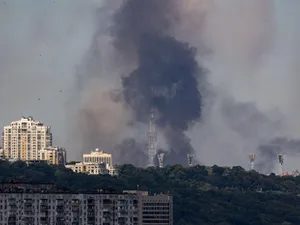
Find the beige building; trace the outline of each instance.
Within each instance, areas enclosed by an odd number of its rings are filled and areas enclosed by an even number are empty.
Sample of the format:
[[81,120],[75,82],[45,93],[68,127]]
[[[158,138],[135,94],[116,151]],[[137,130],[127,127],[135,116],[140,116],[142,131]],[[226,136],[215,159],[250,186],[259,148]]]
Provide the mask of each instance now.
[[12,122],[10,125],[4,127],[2,140],[3,144],[4,157],[8,159],[19,160],[39,160],[40,155],[39,151],[52,145],[52,137],[51,130],[50,126],[46,126],[39,121],[35,120],[31,117],[23,117],[21,120]]
[[112,163],[112,154],[106,153],[97,149],[88,154],[84,154],[83,157],[83,162],[80,162],[66,165],[66,168],[68,168],[77,173],[85,173],[91,175],[105,174],[116,175],[116,171],[115,168]]
[[86,164],[97,164],[104,163],[111,167],[112,165],[112,154],[102,152],[104,151],[97,149],[95,151],[91,151],[91,153],[87,154],[83,154],[83,163]]
[[46,161],[50,164],[59,165],[65,165],[66,161],[66,153],[65,149],[56,147],[47,147],[47,148],[40,150],[39,155],[40,153],[39,159],[42,160]]
[[91,175],[108,174],[114,176],[112,175],[116,175],[116,169],[115,171],[114,167],[110,167],[110,166],[104,163],[102,163],[96,164],[98,163],[90,164],[84,164],[83,162],[79,162],[79,163],[65,165],[65,167],[70,169],[74,172],[79,173],[85,173]]

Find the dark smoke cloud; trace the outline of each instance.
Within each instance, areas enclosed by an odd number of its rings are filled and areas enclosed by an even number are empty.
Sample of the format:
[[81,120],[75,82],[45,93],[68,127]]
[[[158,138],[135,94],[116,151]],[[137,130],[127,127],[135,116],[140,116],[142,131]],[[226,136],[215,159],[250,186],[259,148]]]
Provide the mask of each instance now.
[[264,113],[260,111],[257,107],[255,103],[251,102],[246,102],[242,103],[238,102],[231,98],[228,98],[223,101],[221,111],[224,117],[224,121],[229,125],[231,129],[235,131],[244,138],[251,140],[260,140],[260,142],[264,141],[271,136],[276,136],[276,130],[280,129],[282,125],[281,116],[276,114],[273,118],[271,116]]
[[167,0],[163,1],[157,0],[147,1],[129,0],[125,0],[118,11],[115,15],[114,20],[114,25],[112,29],[113,36],[115,37],[115,46],[119,51],[125,55],[125,58],[132,60],[132,56],[136,54],[139,47],[144,41],[142,37],[149,34],[166,35],[170,32],[172,26],[172,22],[175,21],[176,16],[176,12],[174,11],[176,7],[174,0]]
[[186,43],[176,40],[172,35],[171,29],[174,21],[178,20],[175,1],[166,0],[166,1],[155,0],[151,1],[127,0],[123,5],[116,15],[115,25],[113,28],[116,46],[119,51],[126,56],[136,55],[137,68],[128,75],[123,77],[122,83],[125,102],[133,111],[136,119],[143,123],[147,123],[151,108],[155,109],[157,116],[157,124],[162,131],[171,151],[167,160],[170,163],[182,163],[186,164],[186,154],[193,151],[190,141],[185,134],[191,124],[200,118],[201,114],[201,96],[199,90],[198,78],[203,75],[203,71],[198,65],[195,58],[197,51]]
[[135,139],[131,138],[127,138],[122,141],[122,143],[115,146],[115,151],[119,154],[114,154],[114,160],[117,162],[121,162],[124,164],[133,164],[136,166],[140,167],[144,167],[147,163],[147,155],[145,151],[147,147],[147,142],[141,143],[137,142]]
[[261,145],[258,148],[259,159],[257,164],[257,168],[260,172],[269,173],[273,172],[275,167],[276,163],[278,163],[278,154],[282,154],[292,156],[299,156],[300,152],[300,140],[285,138],[287,137],[278,137],[273,139],[269,142]]

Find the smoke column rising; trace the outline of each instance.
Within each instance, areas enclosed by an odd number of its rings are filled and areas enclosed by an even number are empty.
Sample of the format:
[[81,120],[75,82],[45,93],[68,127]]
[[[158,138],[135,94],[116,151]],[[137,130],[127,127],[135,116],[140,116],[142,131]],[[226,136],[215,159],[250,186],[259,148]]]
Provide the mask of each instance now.
[[[99,0],[63,2],[43,1],[1,1],[0,14],[1,39],[0,44],[0,84],[1,124],[4,125],[23,116],[31,115],[53,127],[55,144],[67,147],[69,159],[81,159],[82,153],[97,147],[113,153],[117,162],[127,161],[137,152],[141,151],[140,158],[132,162],[140,166],[146,153],[147,107],[141,112],[135,108],[133,102],[128,102],[125,97],[126,89],[121,85],[143,69],[146,64],[140,50],[153,50],[141,45],[141,34],[151,34],[148,39],[156,38],[160,43],[172,39],[173,44],[187,43],[184,49],[192,50],[197,67],[207,69],[205,79],[199,75],[203,69],[197,72],[198,87],[201,94],[201,124],[197,114],[188,116],[186,121],[178,120],[180,129],[174,129],[173,121],[179,115],[170,118],[165,116],[170,114],[158,99],[168,99],[173,96],[175,88],[158,86],[154,91],[155,104],[160,103],[158,110],[161,133],[165,135],[160,141],[160,146],[166,150],[172,148],[169,141],[175,137],[195,149],[198,160],[204,164],[235,165],[248,166],[247,153],[256,152],[262,171],[272,171],[274,163],[266,164],[274,159],[278,150],[266,150],[260,146],[270,145],[279,138],[282,144],[281,151],[286,152],[285,167],[295,168],[299,164],[297,160],[298,148],[289,149],[283,139],[296,141],[300,138],[299,121],[299,104],[297,98],[299,94],[299,46],[300,30],[298,25],[300,4],[298,0],[281,1],[277,0],[229,0],[225,2],[221,0],[169,0],[158,6],[158,1],[142,1],[148,8],[133,1],[103,1]],[[287,158],[293,154],[294,162]],[[148,82],[156,82],[156,78]],[[148,96],[148,92],[140,96]]]
[[[240,164],[247,166],[247,153],[261,151],[259,146],[265,144],[280,136],[284,137],[296,134],[286,117],[295,113],[297,109],[286,104],[293,101],[290,94],[296,89],[289,90],[291,86],[288,82],[293,80],[291,75],[280,76],[278,71],[282,71],[288,67],[288,63],[284,64],[280,70],[276,69],[279,59],[286,58],[283,62],[291,62],[290,51],[286,46],[284,39],[285,34],[290,32],[280,30],[279,25],[284,21],[291,26],[285,26],[286,30],[294,28],[288,20],[289,7],[296,6],[296,2],[289,4],[276,2],[269,0],[263,1],[257,0],[249,1],[232,0],[225,3],[219,0],[207,1],[198,1],[190,0],[183,3],[179,1],[125,1],[115,8],[116,15],[113,20],[112,33],[109,43],[100,41],[103,45],[113,46],[108,57],[100,58],[116,67],[118,71],[100,73],[101,80],[110,80],[110,84],[115,82],[114,88],[121,89],[124,99],[117,103],[127,105],[123,112],[130,111],[130,115],[124,120],[136,121],[129,126],[120,126],[123,134],[130,131],[131,135],[137,141],[143,143],[145,139],[135,136],[136,124],[146,123],[151,106],[155,105],[159,115],[159,126],[167,142],[166,148],[173,148],[172,144],[178,146],[182,143],[185,149],[195,148],[199,160],[206,164],[214,164],[227,165]],[[176,104],[171,104],[176,88],[183,84],[175,84],[182,78],[186,79],[190,76],[169,76],[159,76],[172,68],[171,63],[176,61],[176,54],[169,57],[172,48],[177,49],[181,44],[190,55],[192,73],[198,82],[197,87],[202,96],[188,92],[192,102],[199,103],[187,105],[196,114],[184,115],[181,119],[176,112],[182,114],[183,108],[176,108]],[[199,65],[207,69],[207,80],[203,79],[203,71]],[[185,160],[184,153],[178,158],[175,150],[174,159]],[[143,131],[146,137],[146,126],[141,126]],[[119,76],[123,75],[122,80],[117,81]],[[197,122],[202,114],[201,124]],[[171,61],[164,63],[168,56]],[[102,120],[97,115],[95,120]],[[130,148],[125,151],[130,155]],[[194,128],[189,125],[196,123]],[[261,154],[263,159],[267,154]],[[156,45],[164,47],[158,49]],[[161,65],[154,68],[154,64]],[[292,33],[297,37],[297,32]],[[101,52],[106,52],[104,47]],[[179,140],[180,144],[174,141]]]
[[171,31],[176,22],[180,19],[178,14],[179,10],[175,1],[164,1],[156,0],[150,1],[129,0],[125,1],[116,15],[115,24],[113,28],[117,50],[126,56],[135,54],[137,66],[129,75],[123,77],[122,83],[124,99],[127,105],[133,110],[135,119],[143,123],[147,123],[150,113],[152,107],[157,111],[157,125],[163,133],[169,147],[171,151],[168,157],[169,163],[182,163],[186,164],[186,154],[194,151],[185,133],[193,122],[197,121],[200,117],[201,113],[201,96],[198,87],[198,76],[202,76],[203,72],[196,62],[196,50],[191,47],[186,43],[176,40]]

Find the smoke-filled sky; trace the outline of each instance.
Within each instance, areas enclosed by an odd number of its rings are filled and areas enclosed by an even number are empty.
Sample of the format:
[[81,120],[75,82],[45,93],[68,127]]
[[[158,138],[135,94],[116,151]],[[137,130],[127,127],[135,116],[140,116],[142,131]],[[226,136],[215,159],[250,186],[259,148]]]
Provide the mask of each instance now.
[[[134,42],[136,37],[126,36],[130,40],[123,40],[112,28],[134,29],[149,33],[149,29],[159,32],[164,29],[165,35],[196,50],[195,60],[200,71],[205,70],[205,81],[200,74],[195,74],[202,101],[201,117],[186,121],[189,127],[178,132],[191,140],[191,144],[200,162],[205,164],[240,165],[247,167],[247,153],[254,152],[261,155],[259,163],[262,171],[270,166],[261,166],[273,160],[271,154],[262,154],[259,146],[268,143],[277,138],[300,139],[300,105],[297,99],[300,81],[298,70],[300,29],[298,25],[300,5],[298,0],[281,1],[277,0],[191,0],[181,1],[175,0],[161,1],[160,7],[134,6],[133,1],[124,1],[125,6],[118,0],[74,0],[70,1],[0,0],[0,124],[4,125],[23,116],[32,116],[52,126],[55,144],[67,147],[69,159],[80,159],[82,152],[87,152],[96,147],[113,152],[117,161],[129,162],[131,157],[126,148],[132,149],[132,154],[138,154],[138,160],[142,160],[147,131],[147,126],[137,120],[135,108],[130,107],[123,98],[122,77],[128,77],[139,67],[140,57],[136,50],[140,47]],[[159,141],[161,148],[168,148],[168,138],[170,134],[161,127],[162,136]],[[298,164],[294,156],[285,159],[285,166],[291,170]],[[124,12],[124,6],[133,18],[124,17],[122,25],[116,16]],[[291,156],[297,155],[300,150],[287,148],[282,151]],[[159,14],[166,17],[156,17],[150,21],[151,12],[158,9]],[[174,8],[165,7],[171,2],[175,4]],[[124,41],[121,50],[118,40]],[[134,20],[135,16],[141,16],[141,20]],[[133,35],[141,35],[137,32]]]

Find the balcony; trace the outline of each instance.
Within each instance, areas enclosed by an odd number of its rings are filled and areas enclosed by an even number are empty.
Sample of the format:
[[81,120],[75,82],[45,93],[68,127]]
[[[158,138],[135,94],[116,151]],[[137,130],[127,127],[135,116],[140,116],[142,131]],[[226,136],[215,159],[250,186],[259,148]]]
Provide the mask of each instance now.
[[24,213],[25,216],[33,216],[34,215],[34,211],[30,210],[25,210]]

